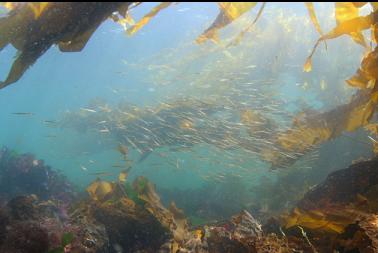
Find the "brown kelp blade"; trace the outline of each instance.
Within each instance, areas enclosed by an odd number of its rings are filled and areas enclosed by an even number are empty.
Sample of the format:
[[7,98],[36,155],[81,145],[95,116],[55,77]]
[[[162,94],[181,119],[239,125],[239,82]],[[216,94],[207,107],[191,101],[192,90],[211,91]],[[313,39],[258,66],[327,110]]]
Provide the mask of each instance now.
[[[305,5],[309,13],[310,18],[317,31],[320,35],[321,36],[323,36],[323,33],[320,26],[318,19],[317,19],[313,4],[312,2],[305,2]],[[325,41],[324,43],[327,50],[327,45]]]
[[61,42],[58,44],[60,52],[80,52],[85,46],[93,34],[101,23],[99,23],[94,27],[86,31],[82,34],[80,34],[73,39],[67,42]]
[[312,57],[316,50],[316,49],[318,46],[321,40],[319,39],[315,44],[310,54],[307,58],[303,68],[304,73],[305,72],[310,72],[312,69]]
[[375,11],[370,14],[366,16],[362,16],[347,20],[339,24],[332,30],[328,33],[321,37],[321,40],[326,40],[336,38],[342,35],[349,34],[355,32],[359,32],[369,28],[375,23],[378,21],[378,11]]
[[267,2],[263,2],[258,12],[256,17],[251,24],[246,27],[243,31],[241,31],[237,37],[227,45],[227,47],[232,46],[238,45],[241,41],[243,37],[244,37],[246,33],[251,31],[253,27],[256,23],[260,17],[265,7],[266,3]]
[[31,65],[35,63],[38,58],[51,46],[51,45],[46,44],[44,47],[36,49],[32,51],[28,52],[23,52],[18,56],[14,62],[8,75],[5,81],[1,82],[0,83],[0,89],[1,89],[13,83],[17,82]]
[[163,2],[156,6],[138,22],[134,25],[130,27],[127,31],[128,35],[132,35],[134,34],[143,27],[154,17],[162,10],[168,7],[173,3],[171,2]]
[[209,40],[216,42],[218,41],[218,30],[219,30],[228,25],[241,16],[241,15],[250,10],[257,5],[257,2],[220,2],[219,4],[220,12],[215,20],[210,27],[203,32],[196,40],[197,44],[201,44]]
[[0,18],[0,50],[10,43],[18,50],[18,54],[5,81],[0,82],[0,88],[3,88],[19,80],[29,67],[35,63],[52,45],[57,44],[62,52],[77,52],[82,50],[98,26],[119,9],[123,12],[127,9],[130,3],[123,3],[113,2],[109,3],[93,2],[71,2],[57,3],[53,2],[45,3],[33,3],[18,4],[10,7],[10,11],[7,16]]
[[275,141],[275,150],[270,148],[261,152],[263,159],[270,162],[277,167],[282,166],[281,164],[289,163],[290,161],[294,162],[297,158],[293,157],[285,157],[285,154],[306,153],[310,151],[313,147],[339,136],[344,132],[350,132],[354,131],[358,128],[367,125],[375,112],[378,100],[378,91],[370,90],[365,89],[357,92],[349,103],[341,105],[329,111],[306,115],[306,117],[293,123],[292,127],[286,131],[277,133],[273,138]]
[[311,59],[320,41],[328,40],[329,39],[333,39],[346,34],[357,33],[369,28],[378,21],[378,11],[375,11],[370,14],[365,16],[362,16],[347,20],[338,24],[335,28],[326,34],[320,37],[316,43],[310,55],[307,59],[304,67],[304,71],[306,72],[311,71]]
[[323,33],[321,29],[320,25],[315,13],[314,7],[312,2],[305,2],[305,5],[309,13],[310,18],[318,33],[319,33],[322,37]]
[[[348,20],[350,20],[359,17],[359,8],[355,6],[355,4],[351,2],[336,2],[335,5],[335,13],[336,23],[339,24]],[[364,47],[367,47],[367,45],[363,35],[360,30],[356,32],[352,32],[349,34],[354,41]]]
[[366,54],[361,63],[360,67],[354,75],[346,81],[349,85],[360,88],[366,89],[370,89],[375,87],[376,81],[378,78],[378,48],[376,47],[375,49],[367,54]]

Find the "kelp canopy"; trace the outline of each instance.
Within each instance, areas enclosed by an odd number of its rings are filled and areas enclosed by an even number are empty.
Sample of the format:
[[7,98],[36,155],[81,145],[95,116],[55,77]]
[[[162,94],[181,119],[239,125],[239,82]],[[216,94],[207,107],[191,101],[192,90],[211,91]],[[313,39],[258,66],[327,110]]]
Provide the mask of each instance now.
[[[312,3],[305,3],[310,19],[320,36],[308,58],[304,62],[303,72],[310,72],[312,68],[312,59],[319,44],[324,44],[327,48],[326,41],[345,35],[349,36],[357,43],[367,49],[357,73],[346,81],[348,85],[360,89],[349,103],[338,107],[328,112],[306,115],[301,114],[294,118],[292,127],[286,131],[277,133],[273,138],[275,148],[263,150],[260,153],[263,159],[271,162],[273,166],[280,166],[298,158],[294,156],[281,155],[289,153],[303,153],[328,140],[337,137],[345,131],[352,131],[369,123],[376,109],[378,94],[375,86],[378,75],[378,48],[376,44],[378,37],[378,19],[377,4],[373,2],[368,3],[343,2],[335,4],[335,27],[327,32],[323,31],[318,21],[315,9]],[[61,52],[77,52],[83,50],[90,37],[106,19],[111,18],[123,26],[129,35],[133,35],[163,10],[170,7],[172,3],[168,2],[158,4],[138,22],[134,22],[130,14],[133,8],[138,8],[139,3],[135,2],[121,3],[56,3],[52,2],[44,3],[3,3],[2,5],[10,11],[0,19],[0,50],[10,44],[18,50],[18,54],[6,79],[0,83],[0,89],[4,87],[18,81],[29,67],[53,45],[58,45]],[[215,42],[218,46],[225,48],[238,45],[246,33],[251,32],[254,25],[263,14],[266,3],[248,2],[218,2],[219,13],[214,21],[195,41],[199,44],[203,44],[208,40]],[[222,29],[248,12],[259,6],[257,17],[245,26],[235,38],[225,45],[220,41],[218,34]],[[371,12],[365,16],[360,15],[360,8],[371,5]],[[370,29],[372,34],[370,41],[364,37],[363,31]],[[369,127],[376,134],[375,127]]]

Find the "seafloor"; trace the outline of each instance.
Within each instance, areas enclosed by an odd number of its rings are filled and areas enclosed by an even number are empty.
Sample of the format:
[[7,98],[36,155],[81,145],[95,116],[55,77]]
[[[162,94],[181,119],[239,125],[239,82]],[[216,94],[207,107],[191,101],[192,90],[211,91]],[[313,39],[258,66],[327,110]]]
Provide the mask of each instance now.
[[141,176],[131,183],[126,180],[127,175],[120,175],[118,182],[109,182],[97,180],[88,187],[87,193],[76,191],[65,177],[30,154],[19,154],[4,147],[0,153],[0,186],[1,190],[0,229],[0,253],[85,252],[101,253],[114,252],[212,252],[216,253],[241,252],[376,252],[377,246],[378,217],[375,213],[378,207],[378,176],[375,172],[378,165],[378,159],[360,162],[330,174],[325,181],[309,191],[290,213],[276,217],[272,217],[262,224],[246,210],[236,213],[228,220],[193,226],[188,220],[182,210],[172,202],[168,207],[163,206],[153,184]]

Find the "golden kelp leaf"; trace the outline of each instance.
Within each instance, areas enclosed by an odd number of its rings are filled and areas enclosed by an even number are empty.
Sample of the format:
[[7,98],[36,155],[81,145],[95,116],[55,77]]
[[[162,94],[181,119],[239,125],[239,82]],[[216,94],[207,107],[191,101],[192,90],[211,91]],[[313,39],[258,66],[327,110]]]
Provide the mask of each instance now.
[[113,21],[117,22],[119,24],[126,30],[127,30],[127,26],[131,26],[135,25],[135,22],[131,15],[128,12],[124,18],[119,18],[119,16],[113,16]]
[[129,25],[134,25],[135,23],[134,19],[132,17],[129,13],[127,13],[125,19],[124,17],[124,22]]
[[377,43],[378,41],[378,24],[374,24],[372,27],[372,31],[370,32],[372,32],[372,36],[370,37],[372,37],[372,41],[373,43]]
[[253,27],[261,15],[265,7],[266,3],[267,2],[263,2],[260,8],[259,12],[258,12],[256,17],[251,24],[247,26],[244,30],[240,32],[238,36],[229,43],[226,47],[228,47],[232,45],[234,46],[240,43],[242,39],[246,33],[251,31]]
[[347,84],[354,87],[361,88],[367,88],[367,85],[369,81],[363,74],[360,69],[359,69],[356,74],[347,80],[346,81]]
[[336,38],[342,35],[347,34],[351,34],[360,32],[363,30],[367,29],[376,22],[376,19],[378,19],[378,12],[374,10],[374,12],[366,16],[358,17],[339,23],[335,28],[328,33],[320,37],[317,42],[316,42],[310,55],[307,59],[305,64],[304,71],[309,70],[311,70],[311,59],[316,49],[320,42],[326,40]]
[[171,2],[163,2],[159,4],[159,5],[155,7],[147,14],[137,23],[129,28],[127,31],[128,35],[132,35],[142,28],[144,26],[155,16],[163,9],[164,9],[170,6],[171,4]]
[[312,69],[312,57],[316,50],[316,49],[321,41],[321,39],[318,39],[318,40],[315,44],[310,54],[307,58],[303,68],[304,73],[305,72],[310,72]]
[[313,3],[311,2],[305,2],[305,5],[309,13],[310,17],[310,18],[318,33],[322,36],[323,34],[322,29],[321,31],[320,25],[316,16],[314,9]]
[[222,12],[226,15],[228,19],[233,21],[234,20],[243,14],[248,11],[252,8],[256,6],[257,2],[220,2],[218,4]]
[[[332,232],[334,232],[334,229],[329,227],[330,223],[330,222],[325,219],[324,217],[320,217],[317,215],[311,215],[311,213],[303,210],[298,209],[300,208],[295,208],[290,215],[284,218],[285,222],[285,228],[290,228],[294,226],[302,226],[309,229],[325,231]],[[338,233],[342,232],[342,228],[340,229],[336,229]]]
[[359,10],[358,9],[352,2],[336,2],[335,5],[335,13],[336,23],[338,24],[347,20],[349,20],[358,17]]
[[366,16],[362,16],[347,20],[338,24],[335,28],[325,35],[320,38],[320,40],[326,40],[336,38],[342,35],[354,33],[352,32],[359,32],[368,28],[375,23],[375,19],[377,19],[378,13],[374,12]]
[[378,103],[378,91],[376,91],[372,93],[370,99],[373,103]]
[[92,199],[98,201],[100,201],[104,199],[108,194],[112,193],[114,189],[114,185],[112,183],[98,179],[97,180],[93,182],[87,187],[87,191]]
[[20,3],[16,2],[2,2],[1,4],[0,2],[0,6],[2,6],[9,10],[12,10],[16,8]]
[[361,67],[357,70],[356,74],[346,81],[349,85],[361,88],[374,88],[376,81],[378,78],[378,47],[375,48],[375,49],[367,54],[366,54],[361,63]]
[[[359,15],[359,9],[351,2],[336,2],[335,5],[335,13],[336,23],[337,25],[348,20],[350,20],[358,17]],[[349,34],[355,42],[365,47],[367,47],[363,34],[359,31],[357,32],[353,32]]]
[[349,117],[346,123],[345,130],[348,131],[353,131],[359,127],[363,126],[368,124],[370,119],[374,112],[377,104],[371,101],[370,100],[367,104],[356,107],[353,110],[349,115]]
[[366,48],[368,48],[368,45],[365,40],[364,36],[361,32],[357,32],[355,33],[351,33],[350,35],[355,42]]
[[[378,22],[375,22],[372,27],[371,30],[371,40],[372,42],[377,44],[378,42]],[[376,11],[378,8],[378,2],[373,2],[369,3],[372,5],[374,11]]]
[[363,58],[360,69],[364,74],[364,75],[368,80],[377,79],[378,79],[378,47],[376,47],[375,50],[370,52]]
[[325,231],[339,234],[343,232],[345,227],[353,222],[356,217],[352,214],[348,213],[344,213],[336,211],[335,212],[329,211],[325,212],[321,210],[313,210],[305,211],[307,210],[302,210],[296,207],[289,216],[283,217],[285,228],[289,228],[295,226],[302,226],[309,229],[321,231]]
[[219,41],[217,32],[224,27],[231,23],[238,18],[243,14],[251,9],[256,6],[257,2],[220,2],[219,4],[220,12],[215,20],[212,25],[201,34],[195,41],[199,44],[206,42],[204,41],[211,40],[215,42]]
[[308,56],[304,65],[303,70],[305,72],[310,72],[312,69],[312,60],[310,55],[309,58]]
[[34,18],[37,19],[43,12],[49,4],[49,2],[30,2],[26,4],[28,4],[29,8],[31,8],[34,14]]

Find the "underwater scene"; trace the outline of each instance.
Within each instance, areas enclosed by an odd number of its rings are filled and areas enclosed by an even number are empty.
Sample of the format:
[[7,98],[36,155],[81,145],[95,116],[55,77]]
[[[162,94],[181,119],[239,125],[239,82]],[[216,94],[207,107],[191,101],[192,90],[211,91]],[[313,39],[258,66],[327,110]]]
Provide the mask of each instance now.
[[0,10],[0,253],[290,253],[369,253],[378,252],[378,114],[378,88],[374,86],[378,77],[378,2],[300,2],[296,3],[254,2],[1,2]]

